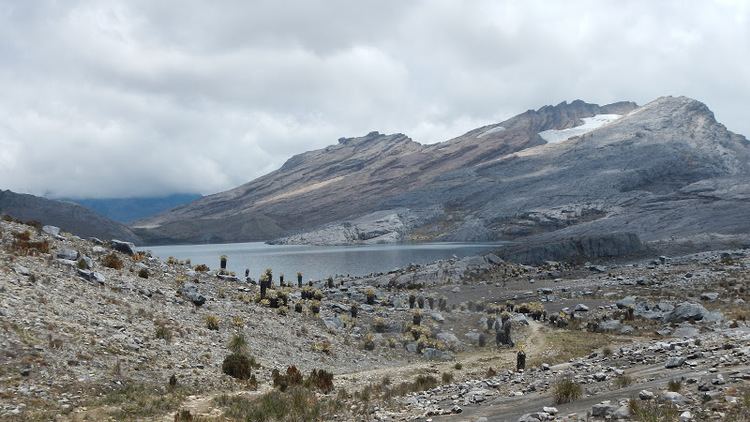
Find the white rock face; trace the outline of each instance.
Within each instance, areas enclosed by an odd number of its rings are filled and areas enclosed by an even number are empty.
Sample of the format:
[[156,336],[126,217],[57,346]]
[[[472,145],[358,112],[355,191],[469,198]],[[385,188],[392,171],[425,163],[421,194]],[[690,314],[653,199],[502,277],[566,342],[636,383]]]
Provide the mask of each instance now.
[[575,136],[579,136],[604,126],[618,119],[623,116],[616,114],[600,114],[592,117],[582,118],[584,124],[571,128],[559,130],[549,130],[538,133],[543,139],[549,143],[559,143],[567,140]]

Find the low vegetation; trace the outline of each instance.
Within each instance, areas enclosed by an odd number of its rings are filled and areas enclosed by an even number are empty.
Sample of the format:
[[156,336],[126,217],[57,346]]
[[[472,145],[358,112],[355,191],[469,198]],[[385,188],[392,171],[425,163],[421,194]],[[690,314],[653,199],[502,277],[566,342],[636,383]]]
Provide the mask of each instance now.
[[553,395],[555,404],[563,404],[572,402],[580,398],[582,394],[582,386],[568,379],[563,379],[556,383],[553,388]]
[[111,252],[102,258],[102,265],[106,267],[119,270],[123,268],[124,264],[122,260],[115,252]]

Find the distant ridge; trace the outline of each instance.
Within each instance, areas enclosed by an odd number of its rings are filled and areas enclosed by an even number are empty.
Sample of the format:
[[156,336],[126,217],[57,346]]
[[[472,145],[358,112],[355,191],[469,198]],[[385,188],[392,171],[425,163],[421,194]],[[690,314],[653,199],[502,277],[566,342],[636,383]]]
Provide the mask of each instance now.
[[5,214],[24,221],[33,220],[43,224],[57,226],[66,231],[84,238],[95,237],[105,240],[116,239],[140,243],[141,239],[125,226],[98,214],[80,205],[67,202],[52,200],[27,194],[16,193],[9,190],[0,190],[0,214]]
[[78,199],[64,199],[65,201],[77,203],[115,221],[126,224],[164,212],[196,200],[202,197],[200,194],[173,194],[168,196],[152,197],[114,198],[88,199],[86,198]]

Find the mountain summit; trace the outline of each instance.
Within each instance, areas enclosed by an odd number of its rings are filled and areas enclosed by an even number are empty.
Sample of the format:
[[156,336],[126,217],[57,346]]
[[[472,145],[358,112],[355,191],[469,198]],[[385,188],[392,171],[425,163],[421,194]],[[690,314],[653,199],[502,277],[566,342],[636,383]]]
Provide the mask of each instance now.
[[566,235],[627,230],[652,241],[671,236],[688,237],[707,233],[732,234],[750,232],[748,173],[750,145],[744,137],[726,130],[703,103],[684,97],[663,97],[640,107],[629,101],[600,106],[579,100],[530,110],[497,124],[480,127],[456,138],[434,145],[422,145],[401,134],[384,135],[374,131],[360,138],[340,138],[338,144],[294,156],[279,169],[232,190],[212,195],[134,225],[139,236],[153,243],[273,240],[284,243],[340,244],[424,240],[462,241],[516,239],[547,234]]

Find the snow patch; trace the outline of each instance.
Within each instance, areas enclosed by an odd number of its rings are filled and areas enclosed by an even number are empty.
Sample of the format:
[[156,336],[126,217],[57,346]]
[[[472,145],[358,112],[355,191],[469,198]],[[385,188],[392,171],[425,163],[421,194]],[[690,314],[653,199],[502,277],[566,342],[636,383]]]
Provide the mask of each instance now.
[[623,116],[616,114],[600,114],[592,117],[582,118],[584,123],[578,126],[571,128],[559,130],[549,130],[538,133],[543,139],[549,143],[560,143],[575,136],[579,136],[604,126],[618,119]]
[[484,132],[477,136],[477,138],[481,138],[494,133],[500,132],[506,130],[504,127],[500,126],[494,126],[496,127],[492,127]]

